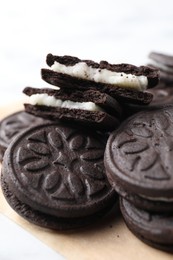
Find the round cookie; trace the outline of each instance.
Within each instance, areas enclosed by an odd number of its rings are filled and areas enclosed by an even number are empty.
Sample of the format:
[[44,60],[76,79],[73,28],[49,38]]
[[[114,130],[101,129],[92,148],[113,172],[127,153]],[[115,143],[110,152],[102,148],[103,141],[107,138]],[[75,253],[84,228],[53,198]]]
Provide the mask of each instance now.
[[117,196],[115,192],[110,185],[105,174],[105,170],[103,162],[103,157],[107,138],[103,134],[87,130],[67,124],[53,123],[43,124],[30,128],[15,138],[8,148],[5,154],[2,167],[2,189],[7,200],[14,210],[29,221],[48,228],[60,229],[67,229],[79,227],[94,222],[92,221],[107,213],[108,209],[112,207],[116,200]]
[[120,208],[124,219],[129,229],[140,239],[144,242],[156,248],[170,252],[173,252],[173,215],[171,214],[153,214],[153,213],[138,209],[132,204],[127,201],[127,200],[120,198]]
[[44,119],[30,115],[30,114],[23,111],[18,111],[18,112],[11,114],[3,119],[0,123],[0,161],[2,161],[4,153],[10,143],[14,137],[15,136],[19,133],[27,128],[32,125],[43,122]]
[[141,112],[128,119],[115,131],[109,137],[106,148],[104,161],[106,169],[106,173],[111,184],[119,194],[133,203],[138,207],[154,211],[166,210],[167,211],[173,211],[173,162],[172,158],[173,154],[173,106],[168,106],[168,107]]

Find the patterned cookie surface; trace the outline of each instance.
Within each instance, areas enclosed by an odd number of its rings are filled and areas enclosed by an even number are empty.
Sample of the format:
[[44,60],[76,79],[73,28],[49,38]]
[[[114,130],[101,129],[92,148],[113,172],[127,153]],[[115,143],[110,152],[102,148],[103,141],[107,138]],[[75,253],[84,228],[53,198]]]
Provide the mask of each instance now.
[[0,126],[0,143],[4,145],[4,146],[8,146],[14,136],[18,133],[27,128],[33,124],[39,123],[43,122],[43,119],[41,118],[36,117],[29,114],[24,111],[20,111],[13,114],[11,114],[7,117],[2,120]]
[[10,189],[18,199],[31,207],[43,212],[60,217],[70,217],[90,215],[107,206],[106,203],[110,201],[115,194],[109,184],[105,175],[105,171],[103,162],[103,158],[106,140],[103,135],[98,133],[94,134],[88,132],[83,129],[76,128],[71,126],[54,123],[40,125],[32,128],[20,135],[10,146],[4,158],[3,171],[3,175]]
[[6,149],[14,137],[19,133],[32,125],[37,124],[43,122],[44,119],[31,115],[23,111],[21,111],[11,114],[3,119],[0,123],[0,150],[1,158],[0,158],[1,160]]
[[171,199],[173,195],[173,162],[172,158],[173,154],[173,106],[169,106],[164,108],[150,111],[140,112],[124,122],[117,131],[114,131],[109,138],[106,149],[105,158],[105,165],[108,177],[113,185],[117,183],[130,192],[140,194],[147,197],[159,197],[161,200],[166,198]]

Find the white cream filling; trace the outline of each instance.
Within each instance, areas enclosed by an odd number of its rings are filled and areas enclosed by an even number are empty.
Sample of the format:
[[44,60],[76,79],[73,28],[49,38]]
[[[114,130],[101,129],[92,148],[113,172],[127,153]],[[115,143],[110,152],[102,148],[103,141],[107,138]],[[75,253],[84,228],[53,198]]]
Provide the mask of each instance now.
[[67,66],[59,63],[55,61],[53,65],[51,67],[52,70],[59,73],[67,74],[74,77],[91,80],[97,82],[109,84],[117,85],[124,88],[130,88],[142,91],[146,90],[148,84],[148,80],[146,76],[136,76],[131,74],[127,74],[123,72],[115,72],[105,69],[95,68],[91,68],[93,67],[89,66],[84,62],[80,62],[72,66]]
[[169,73],[173,73],[173,67],[168,66],[160,63],[153,60],[150,60],[149,63],[150,64],[155,67],[159,69]]
[[53,107],[67,108],[70,109],[78,109],[92,111],[103,111],[103,109],[94,103],[92,102],[75,102],[68,100],[62,101],[64,100],[58,99],[57,99],[53,96],[49,96],[48,94],[44,93],[40,94],[34,94],[29,97],[28,103],[32,105],[41,105]]

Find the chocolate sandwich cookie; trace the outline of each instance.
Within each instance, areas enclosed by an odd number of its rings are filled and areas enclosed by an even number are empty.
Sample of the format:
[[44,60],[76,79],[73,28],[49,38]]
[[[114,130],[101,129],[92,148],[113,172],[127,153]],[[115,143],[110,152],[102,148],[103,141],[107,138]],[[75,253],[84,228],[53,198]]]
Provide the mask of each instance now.
[[122,214],[128,228],[140,239],[144,242],[156,248],[170,252],[173,252],[173,214],[164,214],[162,213],[158,214],[154,214],[150,212],[138,209],[132,204],[127,201],[127,200],[120,198],[120,206]]
[[161,83],[155,87],[151,89],[148,89],[147,92],[151,93],[153,96],[153,100],[151,102],[148,106],[143,106],[142,109],[158,108],[162,106],[173,104],[173,84],[168,86],[165,86],[165,84]]
[[137,67],[133,65],[127,64],[110,64],[106,61],[102,61],[99,63],[89,60],[81,60],[75,57],[69,56],[55,56],[51,54],[47,54],[47,63],[52,69],[41,69],[42,79],[51,84],[57,86],[61,88],[72,88],[84,90],[85,89],[96,89],[102,92],[104,92],[110,95],[114,98],[121,102],[127,101],[126,102],[147,104],[151,102],[152,98],[152,95],[144,92],[147,88],[155,86],[158,82],[158,73],[156,69],[152,69],[145,66]]
[[159,69],[160,73],[160,80],[166,84],[167,85],[172,84],[173,82],[173,56],[164,54],[162,53],[155,52],[151,52],[149,55],[150,60],[149,65],[150,66],[154,68],[155,68]]
[[173,84],[165,86],[165,84],[161,83],[159,83],[158,86],[151,89],[146,90],[153,95],[153,99],[150,104],[144,106],[142,105],[128,104],[124,104],[123,107],[123,117],[127,117],[132,115],[142,110],[150,110],[151,108],[155,109],[160,108],[163,106],[169,105],[173,104]]
[[106,214],[116,201],[117,195],[110,185],[105,174],[103,159],[106,141],[105,135],[97,132],[92,129],[88,130],[67,124],[54,123],[41,124],[31,128],[16,137],[7,149],[4,158],[2,168],[2,189],[8,202],[15,211],[30,222],[47,228],[51,228],[60,230],[77,228],[91,223],[95,220]]
[[37,116],[40,116],[54,120],[59,120],[75,122],[80,124],[84,124],[89,127],[93,126],[100,129],[107,130],[112,130],[116,128],[119,124],[119,120],[121,116],[121,108],[117,101],[108,95],[95,90],[81,91],[77,90],[65,89],[55,90],[46,88],[44,89],[39,89],[27,87],[23,92],[30,97],[27,104],[25,104],[25,110],[29,113],[31,113]]
[[12,140],[16,135],[30,126],[33,125],[43,122],[43,119],[41,118],[36,117],[30,114],[23,111],[18,111],[18,112],[11,114],[3,119],[0,123],[0,160],[1,162],[5,151]]
[[173,106],[169,106],[164,108],[140,112],[123,122],[123,124],[115,131],[111,134],[108,140],[105,152],[105,156],[104,160],[106,169],[106,173],[111,184],[120,195],[136,205],[138,207],[152,211],[158,211],[162,210],[167,211],[173,211],[173,162],[172,158],[173,154]]

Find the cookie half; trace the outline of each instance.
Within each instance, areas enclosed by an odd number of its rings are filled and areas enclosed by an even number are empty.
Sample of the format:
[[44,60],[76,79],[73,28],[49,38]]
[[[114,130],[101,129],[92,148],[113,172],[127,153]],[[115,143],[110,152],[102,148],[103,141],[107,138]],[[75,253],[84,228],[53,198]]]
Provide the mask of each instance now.
[[169,106],[164,108],[141,112],[128,119],[115,131],[109,137],[106,148],[104,161],[105,163],[106,171],[109,181],[118,193],[133,203],[138,207],[154,211],[166,210],[167,211],[173,211],[173,163],[172,159],[173,153],[173,106]]
[[94,220],[107,213],[109,209],[113,206],[117,198],[117,195],[110,185],[105,174],[105,170],[103,162],[103,158],[106,141],[105,135],[80,128],[66,124],[48,123],[32,127],[16,137],[7,149],[4,158],[2,168],[2,189],[8,202],[15,211],[30,222],[46,227],[60,230],[81,227],[87,224],[91,224]]
[[12,140],[16,135],[30,126],[38,124],[44,121],[42,120],[44,119],[36,117],[24,111],[18,111],[18,112],[11,114],[3,119],[0,123],[0,161],[2,161],[4,153],[8,146]]
[[75,122],[87,126],[93,126],[96,128],[107,130],[112,130],[116,128],[119,124],[119,120],[121,116],[121,108],[117,101],[108,95],[107,94],[92,90],[84,91],[64,89],[57,90],[49,89],[39,89],[27,87],[23,92],[30,97],[27,104],[25,104],[25,109],[26,111],[35,115],[55,120],[59,120]]
[[153,213],[138,209],[132,204],[127,201],[127,200],[120,198],[120,206],[123,217],[129,229],[140,239],[144,242],[156,248],[170,252],[173,252],[173,215],[160,213],[161,214],[153,214]]
[[147,88],[155,86],[158,82],[158,71],[145,66],[137,67],[133,65],[127,64],[110,64],[106,61],[102,61],[99,63],[89,60],[81,60],[75,57],[69,56],[55,56],[51,54],[47,54],[47,63],[52,69],[42,69],[41,72],[43,80],[53,85],[57,86],[61,88],[72,88],[87,89],[92,88],[108,94],[122,102],[124,101],[134,103],[142,103],[146,104],[150,103],[152,99],[152,95],[144,92]]

